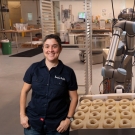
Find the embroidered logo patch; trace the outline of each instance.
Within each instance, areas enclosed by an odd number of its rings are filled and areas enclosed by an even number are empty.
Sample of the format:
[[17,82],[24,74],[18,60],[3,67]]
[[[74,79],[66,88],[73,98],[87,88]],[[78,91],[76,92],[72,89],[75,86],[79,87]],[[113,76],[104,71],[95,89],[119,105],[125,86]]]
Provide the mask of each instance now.
[[57,77],[55,74],[55,78],[58,79],[60,79],[65,81],[65,78],[61,77]]

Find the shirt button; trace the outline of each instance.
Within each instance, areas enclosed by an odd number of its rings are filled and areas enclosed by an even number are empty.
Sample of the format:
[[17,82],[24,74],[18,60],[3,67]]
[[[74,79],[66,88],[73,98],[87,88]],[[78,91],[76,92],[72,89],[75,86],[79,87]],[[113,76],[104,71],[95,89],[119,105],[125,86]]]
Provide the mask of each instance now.
[[46,106],[46,104],[43,105]]

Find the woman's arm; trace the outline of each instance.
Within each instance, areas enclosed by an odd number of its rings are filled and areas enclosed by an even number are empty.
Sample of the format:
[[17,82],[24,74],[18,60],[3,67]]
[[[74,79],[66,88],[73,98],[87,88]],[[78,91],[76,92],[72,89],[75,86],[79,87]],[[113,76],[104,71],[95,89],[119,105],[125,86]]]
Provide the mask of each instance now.
[[67,117],[68,116],[69,117],[73,117],[73,116],[75,112],[76,107],[78,102],[78,96],[77,91],[69,91],[69,93],[71,100],[69,109]]
[[28,121],[28,117],[26,115],[25,111],[26,107],[27,95],[31,88],[31,84],[25,83],[24,81],[23,89],[22,87],[20,98],[20,121],[21,125],[25,128],[28,128],[29,126]]
[[[78,102],[78,97],[77,90],[73,91],[69,91],[69,95],[71,99],[70,105],[69,108],[68,115],[66,116],[70,117],[74,117],[73,116],[75,112],[76,107]],[[71,120],[67,118],[63,121],[62,121],[57,129],[58,132],[63,132],[67,130],[71,121],[69,121]]]

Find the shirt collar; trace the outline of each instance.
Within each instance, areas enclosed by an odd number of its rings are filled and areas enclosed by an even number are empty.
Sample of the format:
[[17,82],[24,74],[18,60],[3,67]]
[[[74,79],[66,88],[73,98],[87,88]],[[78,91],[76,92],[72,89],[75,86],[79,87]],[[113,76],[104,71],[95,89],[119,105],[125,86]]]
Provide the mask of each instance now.
[[57,66],[56,67],[55,72],[57,72],[59,74],[63,68],[64,65],[60,59],[59,62]]
[[[54,68],[56,68],[55,72],[57,72],[59,74],[61,71],[64,65],[62,61],[60,59],[59,62],[57,66]],[[45,59],[43,59],[40,63],[40,67],[43,68],[43,67],[47,67],[45,63]]]
[[43,68],[41,67],[46,67],[45,60],[44,58],[41,62],[40,60],[40,67]]

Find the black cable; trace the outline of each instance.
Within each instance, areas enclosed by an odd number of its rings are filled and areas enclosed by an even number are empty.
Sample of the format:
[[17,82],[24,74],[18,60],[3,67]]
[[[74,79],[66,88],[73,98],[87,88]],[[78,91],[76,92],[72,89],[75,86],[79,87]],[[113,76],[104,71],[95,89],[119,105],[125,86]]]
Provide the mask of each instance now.
[[[104,80],[103,78],[103,82],[102,80],[99,86],[99,94],[101,94],[110,93],[105,91],[108,89],[104,86],[105,83],[108,87],[109,86],[108,83],[111,79],[112,78],[105,78]],[[103,85],[103,91],[100,90],[100,87],[102,83]],[[111,84],[110,85],[111,87]],[[111,91],[111,90],[110,89],[110,91]]]
[[0,12],[1,12],[2,22],[2,27],[4,30],[4,20],[2,10],[2,5],[1,0],[0,1],[0,7],[1,11]]
[[135,0],[134,1],[133,8],[131,20],[133,20],[134,16],[133,17],[134,12],[135,2]]
[[[0,22],[2,22],[2,14],[1,16],[2,12],[0,12]],[[3,28],[2,23],[0,23],[1,31]]]
[[102,83],[103,85],[103,83],[106,79],[106,78],[102,80],[99,86],[99,93],[102,94],[104,93],[104,89],[101,93],[100,87]]
[[114,11],[113,0],[111,0],[112,4],[113,15],[113,19],[115,19]]

